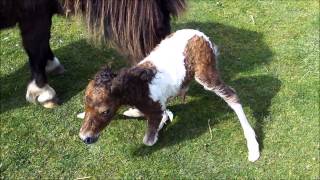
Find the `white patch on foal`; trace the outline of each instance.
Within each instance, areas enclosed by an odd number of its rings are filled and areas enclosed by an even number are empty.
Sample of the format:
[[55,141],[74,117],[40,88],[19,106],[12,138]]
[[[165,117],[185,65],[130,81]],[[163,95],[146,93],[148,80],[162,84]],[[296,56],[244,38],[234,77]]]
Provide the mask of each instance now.
[[166,108],[166,102],[169,97],[173,97],[177,95],[180,91],[181,85],[186,76],[185,61],[184,63],[185,57],[184,52],[189,40],[195,36],[203,37],[205,39],[209,42],[209,38],[199,31],[190,29],[185,29],[174,32],[172,36],[162,40],[158,47],[147,56],[140,64],[144,63],[148,61],[152,63],[157,69],[157,73],[152,81],[149,85],[150,94],[150,98],[155,102],[160,102],[163,110],[167,109]]
[[170,121],[172,122],[173,120],[173,113],[168,109],[165,111],[168,116]]
[[26,99],[26,100],[32,103],[36,103],[37,102],[41,103],[41,104],[46,102],[47,101],[51,100],[55,97],[56,93],[54,89],[47,84],[44,87],[40,88],[36,85],[35,80],[34,80],[30,83],[29,84],[27,88]]
[[252,162],[256,161],[260,157],[259,146],[258,142],[257,142],[255,133],[251,126],[250,125],[246,117],[241,104],[240,103],[236,103],[229,101],[228,100],[225,94],[223,94],[222,90],[209,87],[199,79],[195,76],[195,80],[204,87],[204,89],[215,92],[218,96],[225,100],[232,109],[233,109],[237,116],[239,120],[244,133],[245,137],[247,141],[248,155],[248,160]]
[[143,143],[148,146],[152,146],[153,145],[157,142],[158,138],[158,132],[161,130],[168,120],[172,121],[173,117],[173,113],[169,110],[168,109],[164,111],[162,115],[162,118],[156,133],[154,137],[155,138],[150,140],[149,137],[150,136],[147,132],[145,135],[143,139]]
[[80,112],[82,113],[77,114],[77,118],[82,119],[84,119],[85,115],[85,112]]
[[136,108],[130,108],[124,112],[123,115],[128,116],[126,117],[131,117],[136,118],[145,116],[144,115],[144,114]]
[[169,110],[167,108],[167,111],[166,109],[162,115],[163,116],[159,125],[158,130],[159,131],[161,130],[168,120],[170,120],[172,123],[173,117],[173,113]]
[[246,117],[241,104],[237,103],[229,103],[229,106],[234,110],[237,115],[243,130],[245,137],[247,141],[248,154],[248,160],[252,162],[256,161],[260,157],[259,146],[258,142],[257,142],[255,133],[251,126],[250,125]]

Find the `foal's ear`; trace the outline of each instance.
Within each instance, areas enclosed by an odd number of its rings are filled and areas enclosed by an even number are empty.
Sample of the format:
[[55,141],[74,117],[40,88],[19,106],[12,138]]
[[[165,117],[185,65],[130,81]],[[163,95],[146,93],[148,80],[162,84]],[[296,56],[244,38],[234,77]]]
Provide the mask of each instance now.
[[94,80],[95,80],[95,84],[98,86],[107,86],[111,83],[112,79],[113,79],[117,76],[116,74],[112,72],[111,68],[110,68],[106,66],[105,67],[101,67],[103,68],[97,73],[96,74]]

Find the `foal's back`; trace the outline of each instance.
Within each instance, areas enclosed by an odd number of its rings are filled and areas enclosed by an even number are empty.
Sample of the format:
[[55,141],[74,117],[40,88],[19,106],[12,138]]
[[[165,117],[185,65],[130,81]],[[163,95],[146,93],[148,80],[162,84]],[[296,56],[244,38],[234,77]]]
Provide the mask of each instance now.
[[144,60],[139,63],[141,65],[147,62],[151,62],[157,71],[156,75],[152,81],[149,86],[150,90],[150,95],[154,101],[160,101],[163,106],[164,106],[166,100],[172,96],[176,96],[180,92],[182,85],[189,78],[190,74],[188,70],[189,64],[186,56],[190,53],[197,53],[195,52],[188,52],[188,45],[191,39],[195,37],[200,38],[209,43],[210,49],[211,50],[212,46],[209,38],[199,31],[191,29],[183,29],[176,32],[170,35],[159,44]]

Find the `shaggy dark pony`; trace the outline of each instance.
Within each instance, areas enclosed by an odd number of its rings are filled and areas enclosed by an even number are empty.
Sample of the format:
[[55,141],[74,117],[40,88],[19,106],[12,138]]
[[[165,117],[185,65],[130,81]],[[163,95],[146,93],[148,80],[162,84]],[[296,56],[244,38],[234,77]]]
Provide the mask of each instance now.
[[135,64],[153,49],[164,37],[170,33],[170,22],[171,16],[176,16],[185,9],[185,0],[0,0],[0,29],[12,27],[18,24],[21,34],[24,48],[29,57],[29,61],[32,77],[27,89],[26,99],[30,102],[39,103],[48,108],[53,107],[56,103],[56,95],[55,91],[48,83],[46,73],[63,73],[64,69],[57,58],[54,55],[49,45],[51,24],[51,19],[54,14],[61,14],[74,15],[83,17],[90,35],[94,39],[104,43],[108,40],[123,54],[129,57],[132,63]]

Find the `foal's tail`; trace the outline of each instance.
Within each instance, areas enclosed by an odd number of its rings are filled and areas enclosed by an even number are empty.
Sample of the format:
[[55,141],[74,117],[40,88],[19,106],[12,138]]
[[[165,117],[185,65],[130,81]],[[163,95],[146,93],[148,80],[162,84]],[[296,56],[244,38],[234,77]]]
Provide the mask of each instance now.
[[85,19],[88,31],[92,38],[97,42],[105,41],[107,39],[111,40],[112,44],[119,49],[120,52],[130,56],[134,63],[137,63],[151,51],[164,37],[170,33],[170,20],[171,16],[177,16],[185,10],[186,4],[185,0],[63,0],[67,12],[73,12],[77,15],[81,14]]

